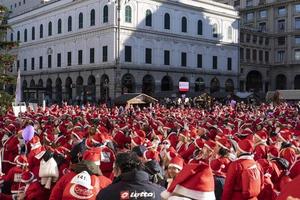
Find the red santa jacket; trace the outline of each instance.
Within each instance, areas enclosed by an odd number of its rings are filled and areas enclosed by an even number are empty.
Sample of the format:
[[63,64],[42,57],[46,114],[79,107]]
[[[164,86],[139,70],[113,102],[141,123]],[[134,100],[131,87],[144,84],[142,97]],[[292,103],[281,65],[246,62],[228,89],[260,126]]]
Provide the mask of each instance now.
[[15,157],[19,154],[19,142],[17,137],[15,136],[11,136],[11,137],[7,139],[3,146],[3,159],[2,157],[3,165],[3,173],[5,173],[6,174],[14,162]]
[[[253,159],[253,157],[248,155],[243,155],[245,156],[240,156],[239,159],[233,162],[229,165],[228,171],[226,175],[226,178],[223,190],[222,199],[223,200],[251,200],[244,197],[242,191],[242,180],[243,182],[241,175],[243,171],[242,165],[248,165],[250,166],[257,163]],[[261,167],[257,164],[257,166],[259,169],[261,173],[261,184],[262,182],[261,188],[263,188],[263,173]],[[250,199],[253,200],[257,200],[257,196]]]
[[7,175],[5,175],[4,180],[6,182],[10,182],[11,184],[11,192],[13,193],[17,193],[21,187],[25,186],[24,183],[21,183],[21,177],[24,170],[20,167],[19,166],[15,166],[8,171]]
[[25,187],[25,199],[23,200],[39,200],[45,198],[45,193],[44,189],[41,185],[37,180],[38,179],[34,179],[29,185]]
[[33,149],[29,152],[28,157],[29,170],[33,173],[35,177],[39,177],[39,175],[40,161],[42,153],[41,152],[42,147],[40,147],[36,149]]
[[[72,191],[71,185],[69,184],[73,178],[73,177],[77,175],[75,172],[71,171],[63,176],[59,180],[55,185],[51,193],[49,200],[75,200],[77,199],[73,197],[71,193],[74,189],[74,187]],[[96,198],[96,196],[100,190],[106,187],[111,184],[111,180],[101,175],[100,176],[92,175],[91,177],[92,181],[92,185],[96,184],[97,183],[98,187],[94,187],[93,191],[93,195],[90,199],[89,197],[88,200],[95,200]]]

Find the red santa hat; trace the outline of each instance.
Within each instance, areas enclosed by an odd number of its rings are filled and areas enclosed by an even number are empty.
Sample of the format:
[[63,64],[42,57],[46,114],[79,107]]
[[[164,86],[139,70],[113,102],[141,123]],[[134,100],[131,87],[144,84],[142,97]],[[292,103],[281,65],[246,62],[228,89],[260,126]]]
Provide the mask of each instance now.
[[71,135],[75,136],[78,140],[82,140],[84,137],[85,133],[79,130],[75,130],[73,131],[72,131]]
[[15,157],[15,160],[14,160],[17,165],[24,166],[28,166],[28,161],[26,156],[24,155],[19,155]]
[[271,155],[271,156],[277,158],[275,157],[279,157],[279,151],[277,147],[273,145],[269,145],[271,146],[268,146],[268,154]]
[[96,164],[96,165],[100,165],[100,151],[101,153],[100,149],[92,148],[94,149],[86,150],[83,154],[82,160],[83,158],[83,160],[92,162]]
[[24,173],[23,171],[21,178],[21,182],[25,183],[25,184],[30,182],[34,180],[35,176],[34,175],[31,171],[25,171]]
[[184,165],[184,161],[181,157],[177,156],[173,157],[175,158],[172,158],[168,166],[169,167],[167,168],[172,167],[179,169],[180,171],[182,170]]
[[178,155],[176,151],[173,147],[171,147],[167,150],[166,155],[166,156],[169,161],[173,158]]
[[226,138],[222,138],[218,140],[217,139],[216,144],[225,149],[230,150],[232,146],[231,142]]
[[204,143],[202,139],[201,138],[197,138],[194,142],[195,143],[195,147],[199,148],[197,149],[202,149],[204,145]]
[[214,141],[210,140],[209,140],[205,142],[204,145],[204,146],[208,148],[209,150],[214,151],[215,146],[216,148],[216,143]]
[[199,164],[190,164],[186,165],[180,173],[176,177],[173,181],[168,189],[161,193],[161,198],[167,199],[171,196],[176,196],[176,194],[182,197],[186,197],[199,200],[215,200],[214,187],[214,181],[213,174],[209,166],[203,162]]
[[144,141],[144,139],[138,136],[135,137],[131,139],[131,143],[135,146],[143,145]]
[[267,141],[268,136],[267,132],[266,132],[262,130],[261,130],[257,132],[256,131],[255,137],[261,141],[263,142]]
[[143,156],[146,161],[148,161],[155,160],[159,162],[160,161],[159,154],[157,151],[153,150],[148,150],[144,152]]
[[40,139],[38,136],[34,136],[30,141],[31,149],[32,150],[39,148],[41,146]]
[[238,143],[238,145],[237,145],[239,150],[243,153],[253,153],[254,149],[254,145],[252,141],[248,139],[242,139],[244,140],[240,140]]
[[283,129],[285,130],[281,130],[278,134],[279,138],[286,142],[290,142],[291,140],[291,132],[287,129]]

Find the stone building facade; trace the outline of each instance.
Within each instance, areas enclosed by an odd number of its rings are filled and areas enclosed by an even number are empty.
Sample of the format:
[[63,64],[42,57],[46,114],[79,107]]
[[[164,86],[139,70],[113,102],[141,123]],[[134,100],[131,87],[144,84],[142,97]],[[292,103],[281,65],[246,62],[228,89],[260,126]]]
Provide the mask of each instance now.
[[[52,102],[59,102],[64,99],[71,99],[106,100],[117,96],[123,93],[142,92],[159,97],[174,95],[179,95],[178,86],[180,81],[189,82],[190,88],[188,95],[198,95],[205,91],[212,92],[232,92],[238,88],[239,67],[238,62],[238,15],[232,6],[225,5],[212,1],[202,0],[194,1],[190,0],[180,1],[139,0],[121,1],[120,14],[120,27],[117,26],[117,5],[115,1],[99,0],[60,0],[47,3],[22,14],[13,16],[8,20],[14,31],[8,33],[7,39],[20,42],[20,47],[14,51],[18,56],[13,72],[21,70],[23,97],[27,100],[39,98],[45,98]],[[116,87],[120,78],[120,90]]]

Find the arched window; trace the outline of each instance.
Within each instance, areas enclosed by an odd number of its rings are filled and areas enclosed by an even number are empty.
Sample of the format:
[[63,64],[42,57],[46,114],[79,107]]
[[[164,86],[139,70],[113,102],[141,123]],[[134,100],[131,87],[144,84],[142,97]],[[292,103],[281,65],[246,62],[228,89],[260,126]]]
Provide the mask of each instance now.
[[41,23],[40,28],[40,38],[43,38],[43,25]]
[[10,41],[12,42],[14,40],[14,36],[12,32],[10,35]]
[[228,27],[228,40],[232,40],[232,31],[233,33],[232,27]]
[[168,29],[169,31],[170,27],[170,17],[169,13],[165,13],[164,18],[164,29]]
[[31,30],[32,36],[32,40],[35,40],[35,27],[32,27],[32,32]]
[[197,29],[197,34],[199,35],[203,35],[203,27],[202,20],[198,20]]
[[24,42],[27,42],[27,29],[25,29],[24,32]]
[[125,9],[125,22],[130,23],[132,22],[132,10],[130,6],[126,6]]
[[182,32],[186,33],[187,31],[187,21],[186,17],[182,17],[181,24],[181,26]]
[[79,21],[78,27],[79,29],[83,28],[83,13],[80,13],[79,16],[79,20],[78,23]]
[[61,34],[62,32],[62,20],[60,19],[59,18],[58,23],[57,27],[58,25],[57,30],[58,34]]
[[95,11],[93,8],[90,13],[90,26],[94,26],[95,24]]
[[151,28],[152,24],[152,12],[148,9],[146,12],[146,26],[150,26]]
[[70,15],[68,18],[68,32],[71,32],[72,30],[72,18]]
[[103,9],[103,23],[107,23],[108,21],[108,7],[106,4]]
[[20,41],[20,31],[18,31],[17,34],[17,41]]
[[212,31],[213,37],[217,38],[218,36],[218,31],[217,24],[213,24]]
[[51,36],[52,34],[52,22],[49,22],[48,25],[48,36]]

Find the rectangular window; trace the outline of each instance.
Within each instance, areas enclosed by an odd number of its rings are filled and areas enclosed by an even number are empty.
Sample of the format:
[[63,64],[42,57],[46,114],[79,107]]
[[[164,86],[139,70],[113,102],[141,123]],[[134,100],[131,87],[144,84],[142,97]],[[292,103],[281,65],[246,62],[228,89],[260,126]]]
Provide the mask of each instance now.
[[259,44],[262,45],[263,43],[264,38],[263,37],[259,37]]
[[262,32],[266,32],[267,28],[266,26],[266,22],[263,22],[259,23],[259,30]]
[[284,32],[285,30],[285,20],[278,20],[278,31],[280,32]]
[[296,4],[295,7],[295,12],[299,13],[300,11],[300,4]]
[[268,46],[269,44],[269,38],[265,38],[265,45]]
[[244,58],[244,49],[242,48],[240,48],[240,59],[243,60]]
[[103,57],[102,61],[104,62],[107,62],[108,60],[108,47],[107,46],[103,46],[102,49],[102,59]]
[[258,50],[254,49],[252,51],[252,57],[253,61],[257,61],[257,51]]
[[197,54],[197,68],[202,68],[202,54]]
[[78,65],[82,65],[83,61],[83,51],[82,50],[78,50]]
[[246,20],[247,22],[252,21],[253,21],[254,15],[252,11],[251,13],[247,13],[246,16]]
[[246,42],[249,43],[251,39],[251,35],[249,34],[247,34],[246,37]]
[[300,35],[296,36],[295,37],[295,44],[300,44]]
[[253,6],[253,0],[246,0],[246,7],[250,7]]
[[33,58],[31,58],[31,70],[34,70],[35,68],[35,59]]
[[61,67],[61,53],[58,53],[57,56],[57,67]]
[[266,18],[267,16],[267,11],[265,10],[261,10],[259,13],[260,18]]
[[265,62],[268,63],[269,61],[269,52],[267,51],[265,51]]
[[295,60],[299,61],[300,59],[300,49],[296,49],[298,50],[295,50]]
[[42,69],[43,67],[43,56],[40,56],[39,59],[39,69]]
[[285,51],[281,50],[277,52],[277,62],[283,62],[284,61]]
[[170,65],[170,51],[168,50],[164,50],[164,65]]
[[285,16],[286,14],[286,9],[283,5],[282,7],[279,7],[278,10],[278,15],[281,16]]
[[125,62],[132,62],[132,47],[130,46],[125,46]]
[[295,29],[300,29],[300,17],[296,17],[295,20]]
[[259,61],[262,62],[263,62],[263,51],[261,49],[259,52]]
[[228,57],[230,58],[227,58],[227,67],[228,71],[231,71],[232,69],[232,58]]
[[48,68],[52,68],[52,56],[50,55],[48,55]]
[[72,52],[67,52],[67,66],[71,66],[72,64]]
[[244,42],[244,34],[242,33],[240,33],[240,42]]
[[246,60],[250,60],[250,58],[251,52],[250,54],[250,49],[246,49]]
[[257,41],[257,35],[253,35],[253,40],[252,41],[255,45]]
[[217,56],[213,56],[213,69],[217,69],[218,67],[218,57]]
[[20,67],[20,60],[17,60],[17,73],[19,71]]
[[278,41],[278,45],[285,45],[285,37],[279,37],[277,39]]
[[95,61],[95,49],[94,48],[90,48],[90,63],[94,63]]
[[145,51],[145,63],[150,64],[152,63],[152,49],[148,48],[146,48]]
[[186,52],[182,52],[181,55],[181,66],[182,66],[186,67],[187,65],[187,53]]
[[27,59],[24,59],[24,71],[27,71]]

